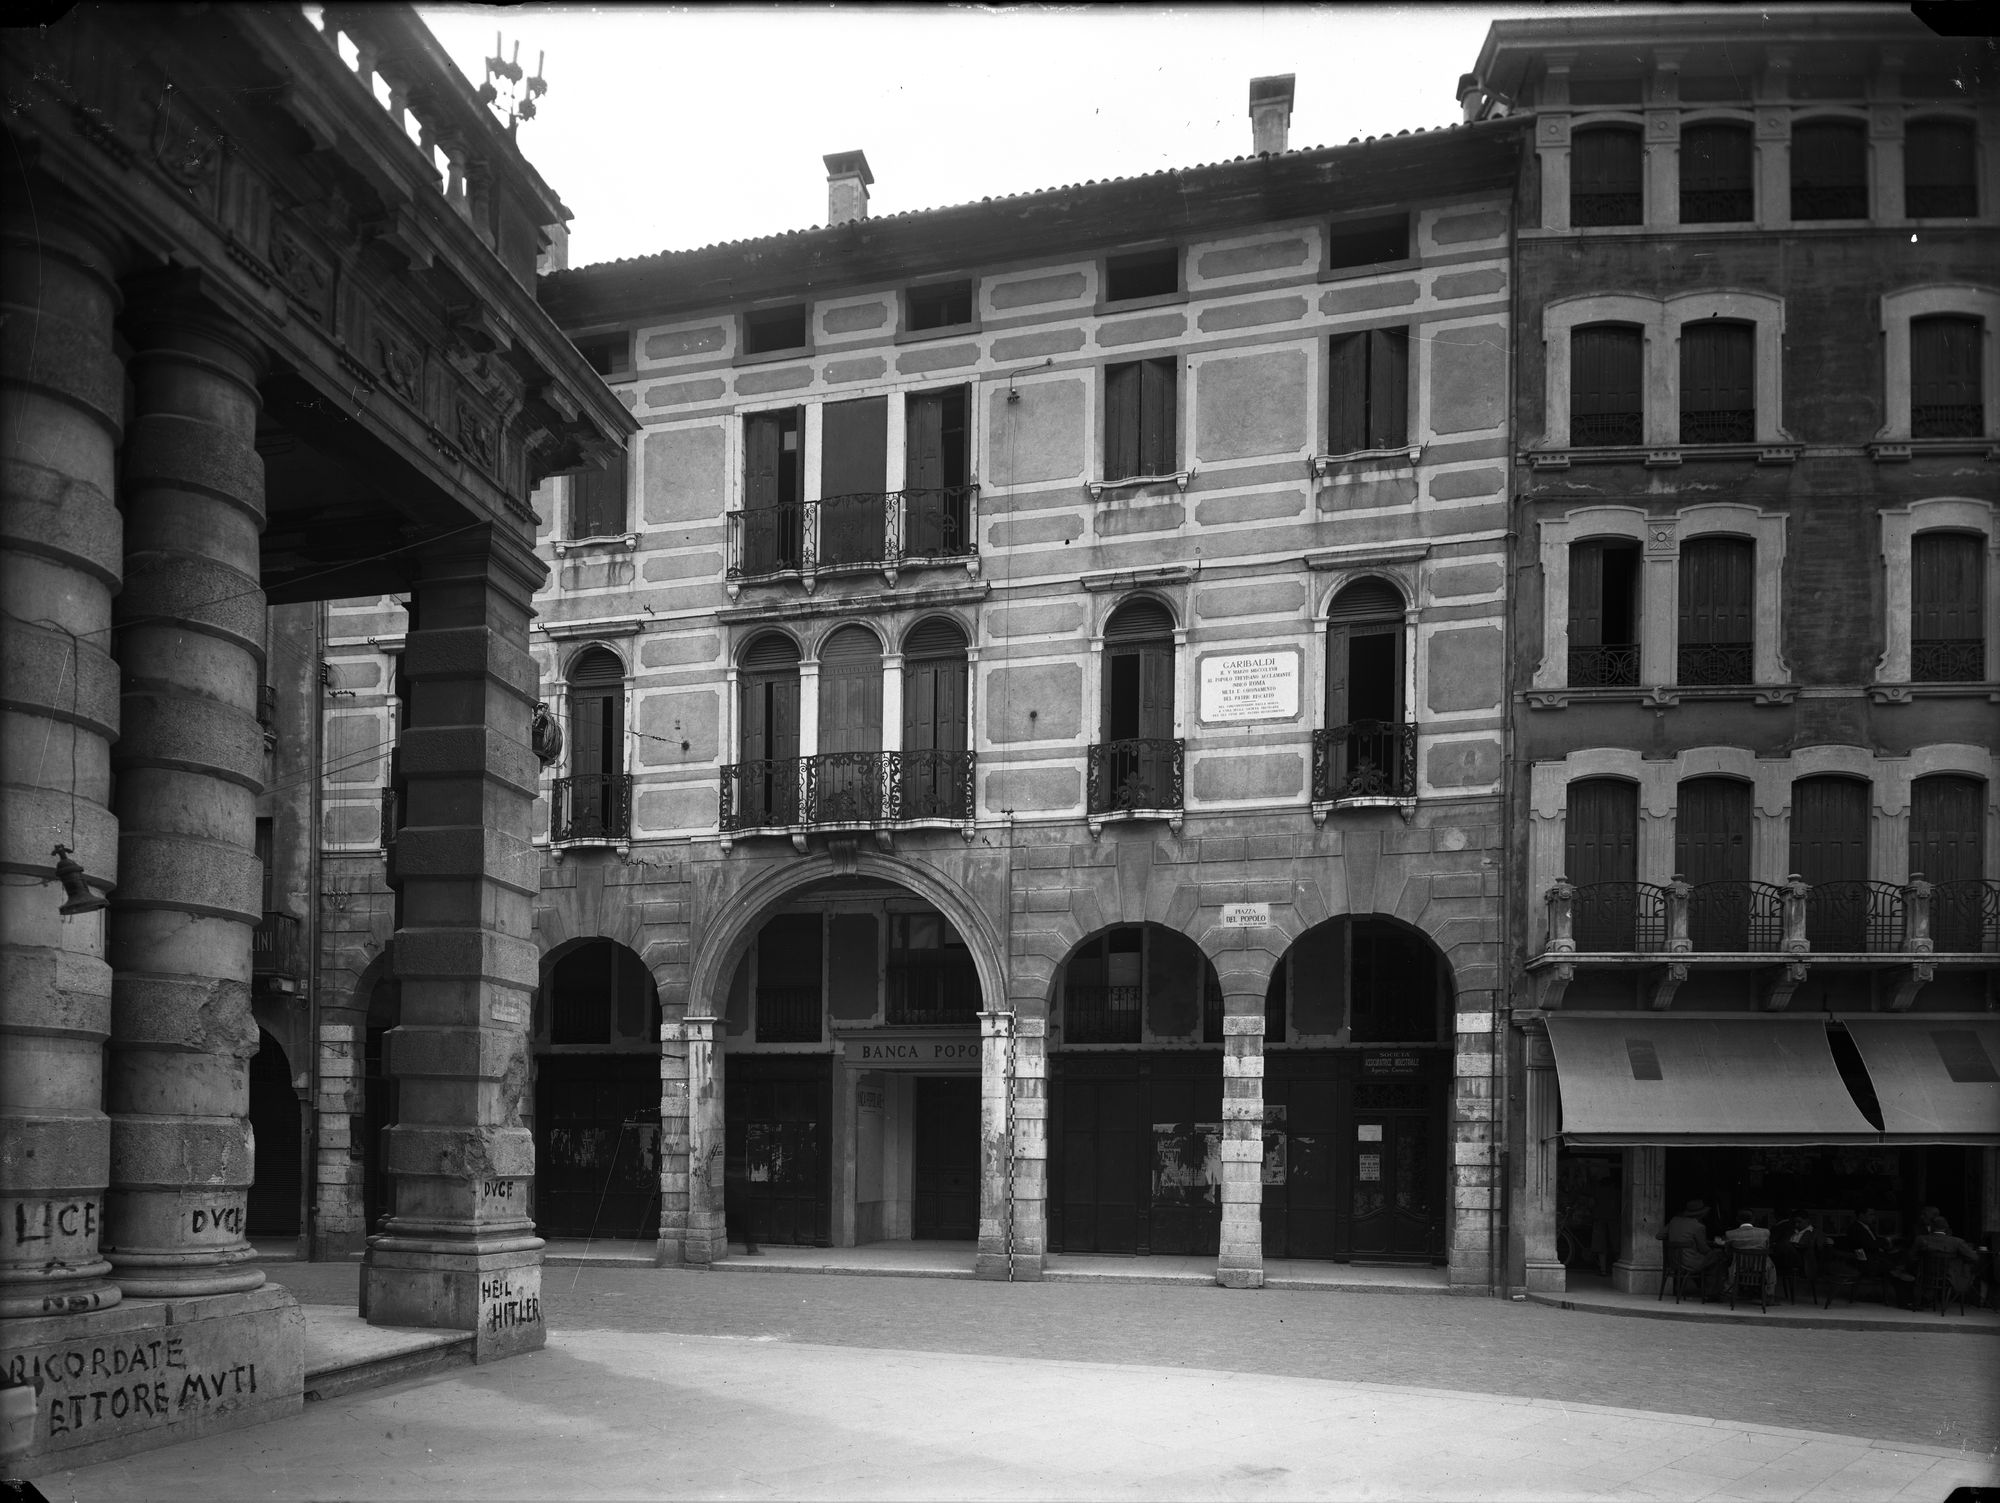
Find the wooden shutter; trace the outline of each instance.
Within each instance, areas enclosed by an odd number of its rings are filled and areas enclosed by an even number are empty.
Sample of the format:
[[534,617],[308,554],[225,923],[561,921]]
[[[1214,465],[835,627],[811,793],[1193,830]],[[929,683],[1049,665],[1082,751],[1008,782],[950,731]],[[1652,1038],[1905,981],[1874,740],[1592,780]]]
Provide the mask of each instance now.
[[745,436],[746,458],[746,506],[750,508],[773,507],[793,498],[784,494],[780,483],[782,440],[789,413],[757,413],[746,418]]
[[1605,644],[1603,598],[1605,544],[1596,540],[1573,543],[1570,551],[1569,605],[1568,627],[1570,647],[1593,647]]
[[1329,605],[1327,725],[1333,728],[1360,720],[1400,721],[1405,602],[1398,588],[1381,578],[1363,578],[1344,587]]
[[1751,784],[1735,779],[1710,777],[1685,780],[1678,786],[1675,834],[1675,870],[1691,884],[1728,881],[1737,882],[1750,880],[1752,801]]
[[624,533],[627,527],[627,480],[625,455],[621,452],[602,469],[584,471],[573,477],[571,535],[577,538],[613,536]]
[[574,775],[614,775],[622,772],[623,667],[614,655],[600,648],[589,648],[570,667],[571,768]]
[[826,403],[822,410],[821,455],[821,496],[826,497],[883,493],[886,483],[886,397],[874,397],[850,401]]
[[1977,154],[1974,127],[1967,121],[1933,119],[1907,121],[1904,134],[1906,214],[1911,217],[1969,217],[1977,213]]
[[1790,158],[1794,219],[1863,217],[1867,216],[1867,128],[1859,122],[1823,119],[1793,125]]
[[1105,479],[1115,481],[1141,474],[1140,426],[1141,366],[1137,363],[1106,366],[1105,383]]
[[1754,438],[1754,330],[1751,325],[1735,321],[1709,320],[1683,325],[1680,337],[1682,443],[1747,442]]
[[1912,319],[1910,333],[1912,430],[1915,436],[1976,436],[1984,429],[1981,353],[1984,326],[1978,318],[1945,315]]
[[[1680,184],[1684,202],[1692,195],[1713,195],[1703,201],[1703,219],[1726,217],[1714,211],[1733,198],[1740,198],[1742,208],[1747,211],[1752,184],[1753,142],[1748,127],[1722,122],[1685,126],[1680,137]],[[1694,223],[1690,219],[1684,209],[1682,220]]]
[[741,714],[741,756],[744,761],[795,758],[798,754],[798,652],[795,644],[781,633],[765,633],[753,642],[743,656],[739,695]]
[[1171,641],[1142,643],[1139,649],[1139,674],[1138,735],[1143,738],[1171,738],[1174,733],[1174,651]]
[[1753,641],[1754,543],[1748,539],[1724,536],[1698,537],[1683,545],[1680,560],[1680,599],[1679,640],[1684,643],[1714,643],[1741,644]]
[[1977,534],[1940,531],[1917,534],[1912,541],[1912,639],[1922,641],[1983,641],[1984,538]]
[[1369,335],[1369,447],[1385,448],[1403,445],[1407,440],[1408,335],[1406,328],[1372,330]]
[[1811,885],[1868,879],[1868,835],[1871,791],[1868,782],[1834,775],[1797,779],[1792,786],[1789,869]]
[[925,659],[908,662],[905,671],[904,712],[904,749],[912,751],[964,751],[966,738],[965,714],[966,661],[962,658]]
[[1598,324],[1573,329],[1570,403],[1573,445],[1635,444],[1643,441],[1643,404],[1642,389],[1643,333],[1636,325]]
[[1329,431],[1329,452],[1336,454],[1357,452],[1368,447],[1368,336],[1364,333],[1333,336],[1331,340],[1329,378],[1330,394]]
[[1139,468],[1136,473],[1155,476],[1173,474],[1178,467],[1177,424],[1177,379],[1176,362],[1170,358],[1144,361],[1140,365],[1140,439]]
[[1625,127],[1582,128],[1573,133],[1572,180],[1576,191],[1595,194],[1606,193],[1637,194],[1641,187],[1641,150],[1638,132]]
[[1933,884],[1978,879],[1984,875],[1983,844],[1985,785],[1980,779],[1945,773],[1917,779],[1912,783],[1908,866],[1912,875],[1920,874]]
[[846,627],[835,632],[821,652],[819,749],[823,752],[875,752],[882,749],[882,665],[880,648],[875,638],[862,627]]
[[1630,882],[1636,880],[1637,788],[1633,783],[1615,779],[1586,779],[1571,784],[1567,791],[1566,841],[1566,873],[1572,882],[1581,885],[1602,882]]
[[944,392],[929,392],[912,395],[908,400],[906,431],[906,488],[911,489],[934,489],[959,482],[946,480],[943,459]]

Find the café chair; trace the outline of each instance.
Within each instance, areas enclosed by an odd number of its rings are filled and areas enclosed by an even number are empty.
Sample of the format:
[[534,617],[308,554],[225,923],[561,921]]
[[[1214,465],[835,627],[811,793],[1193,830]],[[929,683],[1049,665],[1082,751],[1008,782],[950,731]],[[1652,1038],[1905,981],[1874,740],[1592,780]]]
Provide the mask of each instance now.
[[1857,1288],[1863,1283],[1872,1281],[1878,1285],[1883,1303],[1890,1302],[1889,1266],[1886,1257],[1857,1262],[1849,1256],[1826,1259],[1819,1270],[1828,1290],[1822,1307],[1830,1310],[1835,1294],[1844,1289],[1851,1304],[1855,1301]]
[[1685,1254],[1668,1248],[1662,1264],[1661,1281],[1655,1298],[1658,1303],[1671,1284],[1677,1306],[1686,1292],[1700,1294],[1700,1272],[1688,1263]]
[[1761,1310],[1767,1313],[1769,1304],[1769,1285],[1772,1280],[1772,1262],[1769,1252],[1763,1249],[1737,1249],[1732,1251],[1727,1283],[1730,1308],[1734,1311],[1739,1294],[1747,1301],[1753,1297],[1759,1302]]
[[1918,1309],[1935,1308],[1942,1319],[1948,1306],[1955,1299],[1961,1315],[1965,1313],[1964,1287],[1956,1285],[1953,1278],[1955,1257],[1951,1252],[1923,1250],[1918,1255],[1914,1307]]

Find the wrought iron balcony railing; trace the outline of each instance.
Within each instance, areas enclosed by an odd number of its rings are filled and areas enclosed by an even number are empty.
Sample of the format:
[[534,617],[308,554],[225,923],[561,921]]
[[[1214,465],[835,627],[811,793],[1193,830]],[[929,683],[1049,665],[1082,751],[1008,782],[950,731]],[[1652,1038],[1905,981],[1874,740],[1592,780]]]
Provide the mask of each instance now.
[[1906,947],[1905,890],[1894,883],[1856,880],[1816,884],[1807,891],[1807,942],[1814,951],[1881,953],[1899,953]]
[[1703,687],[1748,685],[1753,682],[1753,643],[1681,643],[1678,649],[1678,681],[1682,686]]
[[1589,952],[1653,952],[1665,949],[1667,933],[1666,890],[1653,883],[1613,881],[1578,885],[1571,888],[1574,948]]
[[1417,726],[1413,723],[1362,721],[1314,731],[1312,797],[1315,803],[1367,797],[1414,798],[1416,786]]
[[1978,639],[1917,639],[1911,643],[1911,680],[1918,683],[1983,682],[1985,677],[1985,661],[1984,642]]
[[1178,738],[1133,738],[1090,744],[1087,756],[1087,808],[1090,815],[1183,809],[1184,798],[1184,742]]
[[1137,986],[1082,986],[1065,984],[1064,992],[1063,1029],[1064,1043],[1137,1043],[1141,1041],[1142,988]]
[[822,998],[819,986],[782,988],[759,985],[755,995],[757,1041],[761,1043],[817,1043],[821,1040]]
[[1913,438],[1979,438],[1984,436],[1984,412],[1979,404],[1944,404],[1929,403],[1911,405],[1911,432]]
[[1691,885],[1677,877],[1663,885],[1633,880],[1574,885],[1561,878],[1547,893],[1549,950],[1553,953],[1698,955],[1702,954],[1861,955],[1985,954],[2000,951],[2000,882],[1972,879],[1933,885],[1915,873],[1908,884],[1857,880],[1807,884],[1794,875],[1781,885],[1752,881],[1724,881]]
[[1635,687],[1639,684],[1640,649],[1637,644],[1570,646],[1568,683],[1570,687]]
[[1941,952],[1990,954],[2000,952],[2000,880],[1965,879],[1935,884],[1931,897],[1931,934],[1934,950]]
[[252,968],[254,976],[280,976],[297,978],[301,973],[300,937],[301,925],[297,918],[281,912],[266,912],[254,928],[252,936]]
[[1642,222],[1642,195],[1637,189],[1629,191],[1571,191],[1571,226],[1590,227],[1637,225]]
[[1571,413],[1571,443],[1573,447],[1615,447],[1636,446],[1643,443],[1643,413],[1636,410],[1627,412]]
[[976,754],[969,751],[917,750],[913,751],[823,753],[807,758],[771,759],[727,765],[721,770],[719,828],[723,833],[832,825],[883,825],[930,819],[963,821],[973,816]]
[[[1720,881],[1693,885],[1688,889],[1686,929],[1689,944],[1694,952],[1779,952],[1784,950],[1786,889],[1772,884],[1752,881]],[[1673,924],[1669,924],[1669,943],[1671,948]],[[1668,889],[1671,904],[1674,889]]]
[[629,838],[630,801],[632,781],[630,774],[589,774],[555,779],[552,791],[551,839],[556,842],[602,839],[621,840]]
[[1749,185],[1734,188],[1682,189],[1680,196],[1680,220],[1682,224],[1747,222],[1754,217],[1753,191]]
[[963,561],[976,555],[975,513],[979,486],[961,486],[847,494],[728,513],[728,579],[755,579],[846,568],[895,569],[909,564]]
[[394,787],[385,787],[381,789],[380,844],[386,852],[393,844],[400,825],[400,808],[398,795]]
[[1712,444],[1743,444],[1752,442],[1755,437],[1755,410],[1723,409],[1695,410],[1689,409],[1680,413],[1680,442],[1685,445]]
[[1944,217],[1967,218],[1977,215],[1977,188],[1973,183],[1958,184],[1905,184],[1905,212],[1907,217],[1916,218]]
[[912,953],[907,959],[887,965],[885,976],[885,1022],[891,1026],[973,1027],[982,1003],[978,980],[970,958],[962,950]]
[[1794,183],[1791,189],[1791,217],[1798,221],[1841,219],[1863,219],[1868,217],[1868,193],[1865,183],[1837,184],[1808,184]]

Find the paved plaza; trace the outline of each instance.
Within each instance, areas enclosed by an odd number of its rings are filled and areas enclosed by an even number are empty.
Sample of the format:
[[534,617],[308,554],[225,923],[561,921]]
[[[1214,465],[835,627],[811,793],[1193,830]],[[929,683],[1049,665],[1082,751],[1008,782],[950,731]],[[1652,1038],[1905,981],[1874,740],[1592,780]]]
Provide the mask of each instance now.
[[[2000,1482],[2000,1339],[1984,1334],[1792,1329],[1646,1321],[1478,1298],[1074,1283],[1011,1286],[966,1280],[552,1267],[545,1273],[550,1345],[539,1354],[311,1403],[297,1417],[36,1480],[49,1499],[105,1500],[407,1498],[882,1497],[1944,1499],[1956,1485]],[[339,1306],[352,1298],[352,1265],[298,1265],[271,1270],[309,1305]]]

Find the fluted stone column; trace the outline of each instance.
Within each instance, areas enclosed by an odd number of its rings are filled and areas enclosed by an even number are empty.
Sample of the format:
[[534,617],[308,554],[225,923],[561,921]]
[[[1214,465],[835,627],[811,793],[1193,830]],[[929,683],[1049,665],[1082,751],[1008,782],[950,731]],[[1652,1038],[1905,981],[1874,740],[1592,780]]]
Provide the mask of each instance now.
[[1552,1048],[1545,1030],[1534,1026],[1524,1035],[1524,1141],[1522,1151],[1522,1185],[1517,1214],[1524,1250],[1526,1289],[1531,1293],[1562,1293],[1566,1288],[1566,1271],[1557,1254],[1558,1174],[1557,1128],[1559,1119],[1556,1070]]
[[416,557],[402,670],[408,689],[398,763],[407,790],[395,855],[399,921],[391,957],[401,996],[400,1025],[387,1036],[387,1067],[398,1083],[398,1122],[385,1133],[385,1162],[394,1184],[391,1216],[364,1256],[360,1311],[371,1323],[473,1331],[478,1361],[542,1346],[546,1335],[540,1304],[541,1248],[527,1207],[535,1150],[521,1111],[529,1080],[527,1036],[540,959],[529,931],[540,863],[529,837],[538,766],[531,747],[531,718],[539,677],[526,645],[532,593],[546,572],[523,540],[483,528],[433,544]]
[[1623,1250],[1613,1267],[1613,1286],[1622,1292],[1657,1295],[1663,1266],[1663,1244],[1656,1234],[1664,1224],[1664,1147],[1642,1146],[1623,1150],[1621,1226]]
[[981,1034],[981,1076],[979,1228],[975,1272],[981,1278],[1007,1279],[1014,1247],[1015,1216],[1013,1182],[1016,1159],[1012,1134],[1013,1052],[1016,1019],[1012,1011],[981,1011],[978,1015]]
[[1265,981],[1259,977],[1222,976],[1224,990],[1223,1121],[1221,1230],[1216,1282],[1224,1287],[1256,1289],[1264,1286],[1261,1213],[1262,1165],[1263,1161]]
[[250,1002],[252,931],[261,914],[262,871],[253,843],[264,748],[256,711],[264,661],[265,601],[259,585],[264,465],[254,449],[261,351],[175,286],[128,286],[135,415],[125,449],[125,586],[116,611],[123,725],[113,756],[120,835],[120,881],[111,906],[109,953],[114,972],[111,1054],[106,1096],[113,1123],[106,1242],[117,1280],[128,1295],[179,1297],[254,1289],[264,1281],[244,1227],[254,1150],[248,1116],[248,1066],[259,1042]]
[[706,1268],[727,1255],[724,1164],[725,1143],[724,1094],[722,1047],[723,1019],[711,1016],[691,1016],[683,1021],[687,1078],[687,1203],[682,1255],[687,1265]]
[[111,342],[119,297],[97,240],[44,198],[34,219],[17,196],[0,230],[0,610],[0,767],[6,816],[0,828],[0,1123],[0,1318],[102,1309],[121,1299],[99,1250],[111,1133],[102,1105],[102,1045],[111,1028],[111,970],[104,958],[103,911],[62,918],[53,847],[66,845],[100,891],[117,879],[117,826],[108,806],[109,748],[118,728],[117,672],[109,652],[112,598],[121,581],[123,527],[113,496],[122,407],[121,370]]

